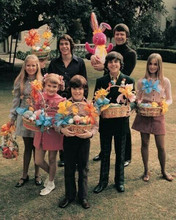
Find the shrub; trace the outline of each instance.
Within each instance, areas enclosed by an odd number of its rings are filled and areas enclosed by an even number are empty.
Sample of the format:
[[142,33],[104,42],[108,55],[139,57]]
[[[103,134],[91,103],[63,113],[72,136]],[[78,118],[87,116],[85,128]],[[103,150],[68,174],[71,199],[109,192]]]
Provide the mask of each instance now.
[[170,46],[174,45],[174,44],[176,41],[176,26],[174,27],[171,26],[165,30],[164,35],[164,42],[165,46]]
[[176,63],[176,50],[165,49],[151,48],[139,48],[137,49],[138,59],[141,60],[147,60],[150,54],[155,53],[159,53],[161,55],[164,62]]

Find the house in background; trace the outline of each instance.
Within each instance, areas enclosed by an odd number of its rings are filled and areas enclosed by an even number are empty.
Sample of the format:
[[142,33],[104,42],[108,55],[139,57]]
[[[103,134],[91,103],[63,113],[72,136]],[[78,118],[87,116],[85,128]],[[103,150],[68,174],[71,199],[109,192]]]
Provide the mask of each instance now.
[[167,25],[176,26],[176,0],[164,0],[165,6],[166,6],[166,10],[168,11],[167,15],[164,16],[160,14],[157,15],[159,23],[160,28],[162,32],[166,29]]

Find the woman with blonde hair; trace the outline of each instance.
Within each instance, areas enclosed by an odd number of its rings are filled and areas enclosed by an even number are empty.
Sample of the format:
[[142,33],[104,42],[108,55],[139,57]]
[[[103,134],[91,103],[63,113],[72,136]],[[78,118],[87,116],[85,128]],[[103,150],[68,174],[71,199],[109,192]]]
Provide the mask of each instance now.
[[[148,58],[146,68],[146,72],[143,78],[139,79],[137,83],[137,100],[138,104],[143,103],[156,103],[160,105],[164,99],[166,104],[167,105],[173,104],[172,103],[171,84],[169,79],[164,76],[162,64],[162,57],[157,53],[152,53]],[[165,147],[165,135],[166,131],[165,126],[165,118],[163,114],[159,116],[151,117],[147,117],[137,114],[133,124],[132,128],[140,132],[141,136],[141,152],[144,166],[144,170],[143,181],[149,182],[148,158],[149,160],[149,146],[150,134],[154,134],[156,146],[158,151],[158,157],[160,164],[161,168],[161,172],[164,179],[168,181],[172,181],[173,177],[168,173],[166,172],[165,167],[166,156]]]

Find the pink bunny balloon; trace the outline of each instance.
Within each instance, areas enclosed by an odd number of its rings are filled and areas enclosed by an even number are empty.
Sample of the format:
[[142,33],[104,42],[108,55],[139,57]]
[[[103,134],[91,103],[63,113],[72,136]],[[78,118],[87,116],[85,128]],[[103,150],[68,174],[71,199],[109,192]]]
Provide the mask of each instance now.
[[106,47],[106,43],[107,39],[105,34],[103,33],[105,30],[106,29],[111,30],[111,28],[109,24],[105,23],[101,23],[99,27],[98,22],[96,16],[94,12],[92,12],[91,15],[91,23],[93,31],[93,42],[95,46],[94,48],[91,48],[88,42],[85,43],[85,47],[88,52],[90,53],[98,56],[103,64],[104,64],[107,53],[111,51],[113,47],[113,45],[114,44],[110,43],[107,48]]

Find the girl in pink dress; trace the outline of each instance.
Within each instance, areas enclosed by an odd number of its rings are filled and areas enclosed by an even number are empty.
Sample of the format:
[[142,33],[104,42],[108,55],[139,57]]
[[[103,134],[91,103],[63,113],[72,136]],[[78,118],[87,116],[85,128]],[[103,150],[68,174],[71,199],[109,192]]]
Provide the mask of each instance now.
[[[63,135],[62,135],[57,132],[52,127],[48,130],[43,132],[35,132],[34,141],[34,145],[36,149],[36,152],[35,163],[39,166],[45,171],[49,174],[44,183],[45,188],[41,190],[40,195],[46,195],[50,193],[51,191],[55,189],[54,179],[56,171],[56,161],[57,151],[63,149]],[[43,84],[44,89],[43,96],[45,101],[44,105],[45,105],[45,114],[46,112],[49,117],[54,117],[57,111],[59,102],[63,101],[66,99],[61,97],[61,96],[57,94],[58,91],[63,89],[64,85],[64,83],[62,78],[63,77],[53,73],[51,74],[47,74],[44,76],[44,80]],[[43,101],[41,98],[36,105],[36,109],[41,109],[44,107],[43,105]],[[46,151],[48,151],[48,159],[49,163],[46,162],[45,157]]]
[[[158,157],[160,164],[161,168],[161,172],[164,179],[168,181],[172,181],[173,177],[168,173],[166,172],[165,167],[166,156],[165,147],[165,119],[164,115],[153,117],[147,117],[137,114],[133,124],[132,128],[140,132],[141,136],[141,152],[144,166],[144,170],[143,181],[148,182],[149,180],[148,160],[149,156],[149,148],[150,134],[154,134],[156,146],[158,151]],[[151,103],[153,102],[160,103],[164,98],[168,106],[172,103],[172,99],[171,88],[170,80],[164,76],[162,65],[162,57],[158,54],[154,53],[149,56],[147,63],[146,72],[144,78],[138,80],[137,87],[137,100],[138,104],[141,103]]]

